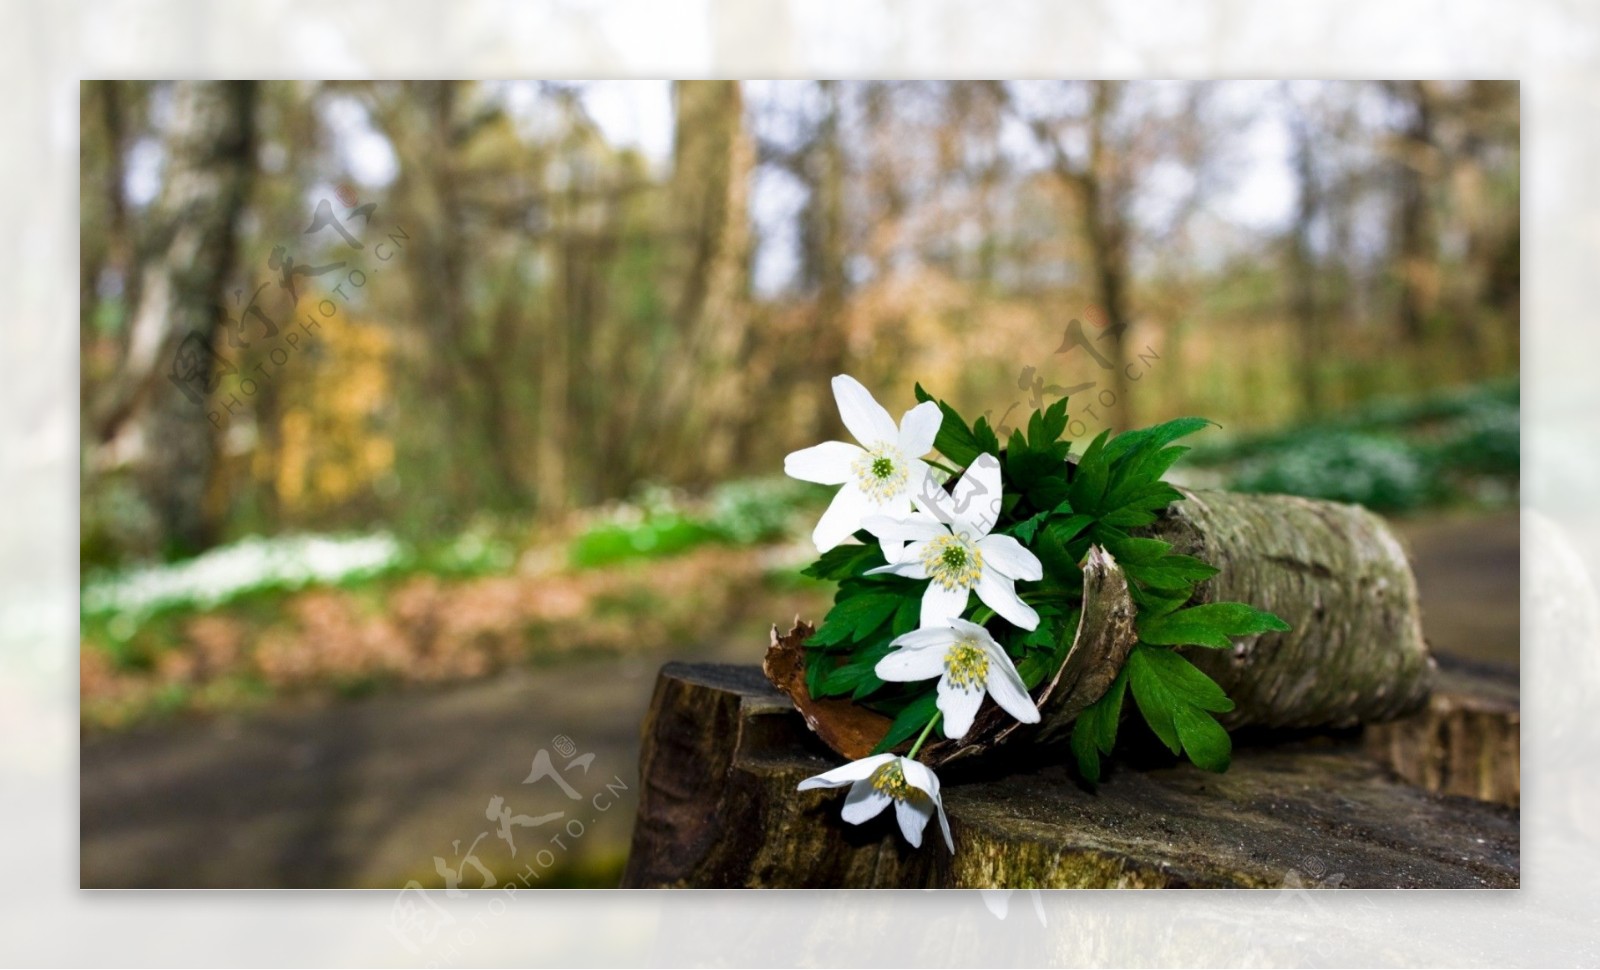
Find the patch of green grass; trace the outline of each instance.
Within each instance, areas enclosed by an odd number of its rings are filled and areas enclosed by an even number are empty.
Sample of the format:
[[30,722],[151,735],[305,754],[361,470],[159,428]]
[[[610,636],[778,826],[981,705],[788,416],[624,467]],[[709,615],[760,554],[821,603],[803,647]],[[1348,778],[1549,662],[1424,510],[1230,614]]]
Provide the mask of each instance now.
[[661,488],[646,489],[638,501],[617,506],[605,519],[590,526],[573,541],[568,552],[569,563],[578,568],[595,568],[632,560],[656,559],[679,554],[710,542],[744,546],[779,540],[795,533],[798,519],[827,501],[828,492],[823,488],[787,478],[737,480],[717,487],[701,502],[688,502]]
[[1513,381],[1498,381],[1417,400],[1380,402],[1347,415],[1196,450],[1185,463],[1222,470],[1231,488],[1253,492],[1272,492],[1358,503],[1379,511],[1398,512],[1449,504],[1495,504],[1514,499],[1520,480],[1520,386]]

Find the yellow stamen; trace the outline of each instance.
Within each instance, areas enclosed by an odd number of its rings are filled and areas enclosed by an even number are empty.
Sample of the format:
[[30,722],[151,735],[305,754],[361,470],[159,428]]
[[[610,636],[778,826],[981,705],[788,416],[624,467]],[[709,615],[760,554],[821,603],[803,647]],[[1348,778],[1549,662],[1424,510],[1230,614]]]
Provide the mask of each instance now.
[[990,658],[972,638],[964,638],[951,647],[945,657],[945,669],[948,682],[958,689],[968,692],[985,689]]
[[905,779],[901,762],[897,759],[885,764],[876,770],[871,779],[872,786],[877,790],[886,794],[899,801],[905,801],[913,798],[916,791]]

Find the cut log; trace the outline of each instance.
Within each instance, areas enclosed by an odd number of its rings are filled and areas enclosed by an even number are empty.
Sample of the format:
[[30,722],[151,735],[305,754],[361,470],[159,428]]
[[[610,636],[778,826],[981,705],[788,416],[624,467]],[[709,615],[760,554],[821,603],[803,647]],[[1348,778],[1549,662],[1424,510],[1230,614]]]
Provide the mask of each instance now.
[[1435,667],[1423,637],[1416,582],[1399,539],[1382,519],[1361,506],[1295,497],[1185,490],[1186,499],[1174,504],[1150,533],[1173,544],[1174,551],[1198,557],[1220,571],[1196,589],[1196,602],[1240,601],[1279,615],[1292,629],[1241,640],[1231,652],[1187,647],[1179,651],[1221,685],[1237,707],[1221,719],[1227,727],[1344,727],[1402,716],[1422,708],[1432,684]]
[[1038,748],[1014,747],[941,769],[942,790],[957,846],[952,856],[935,836],[914,850],[898,834],[888,813],[859,828],[839,819],[842,791],[795,791],[798,782],[840,763],[755,667],[668,664],[661,673],[642,736],[640,805],[623,885],[631,887],[1267,887],[1317,885],[1370,888],[1518,886],[1519,812],[1506,806],[1430,793],[1400,780],[1366,754],[1358,737],[1304,738],[1284,747],[1241,746],[1228,773],[1217,775],[1165,760],[1153,766],[1116,765],[1096,792],[1081,788],[1060,758],[1040,759]]
[[1364,737],[1368,752],[1391,768],[1404,780],[1432,791],[1481,799],[1518,807],[1520,800],[1520,707],[1517,669],[1442,658],[1438,682],[1424,710],[1401,720],[1366,726]]

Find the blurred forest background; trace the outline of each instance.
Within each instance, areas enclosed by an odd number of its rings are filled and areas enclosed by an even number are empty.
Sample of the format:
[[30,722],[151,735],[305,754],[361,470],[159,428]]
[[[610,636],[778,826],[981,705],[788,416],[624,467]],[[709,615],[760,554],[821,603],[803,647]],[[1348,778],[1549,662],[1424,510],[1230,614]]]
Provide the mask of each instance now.
[[[603,658],[640,698],[663,657],[757,658],[769,623],[825,610],[830,593],[797,576],[818,492],[777,477],[784,453],[841,433],[828,378],[850,372],[897,414],[914,403],[912,382],[1003,426],[1069,390],[1075,438],[1193,413],[1220,421],[1186,463],[1190,482],[1341,498],[1417,519],[1414,541],[1448,551],[1509,542],[1514,567],[1519,441],[1519,92],[1515,82],[92,82],[81,86],[81,339],[83,718],[92,733],[303,698],[345,699],[408,683],[458,682],[512,670],[551,712],[580,685],[563,667]],[[1495,618],[1446,638],[1467,651],[1515,659],[1516,572],[1450,578],[1460,600],[1497,603]],[[237,884],[392,884],[405,863],[360,866],[331,850],[320,869],[299,864]],[[614,735],[625,772],[638,712],[630,707],[532,729]],[[107,861],[100,881],[153,883],[149,840]],[[232,859],[213,878],[190,870],[174,884],[224,883],[249,869]],[[85,753],[85,835],[95,829],[93,763]]]

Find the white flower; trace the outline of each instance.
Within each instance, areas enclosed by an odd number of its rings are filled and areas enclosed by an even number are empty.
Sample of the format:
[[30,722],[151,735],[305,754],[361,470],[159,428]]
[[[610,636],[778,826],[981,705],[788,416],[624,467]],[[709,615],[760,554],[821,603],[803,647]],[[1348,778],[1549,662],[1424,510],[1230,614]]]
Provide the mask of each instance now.
[[878,677],[886,681],[920,681],[939,676],[937,708],[943,713],[943,731],[948,738],[958,739],[968,732],[987,692],[1005,710],[1022,723],[1039,723],[1040,715],[1011,659],[983,626],[955,618],[946,626],[920,629],[896,638],[891,644],[899,649],[887,655],[874,667]]
[[1001,475],[998,460],[986,453],[975,459],[949,495],[940,487],[930,487],[918,496],[920,505],[931,507],[933,516],[903,517],[874,516],[865,524],[875,535],[909,542],[895,562],[869,571],[931,580],[922,600],[921,627],[939,627],[962,614],[968,605],[968,593],[975,590],[980,600],[1001,616],[1021,629],[1034,630],[1039,622],[1038,614],[1015,594],[1016,581],[1039,581],[1043,574],[1041,562],[1014,537],[988,534],[997,521],[1001,502]]
[[[843,422],[860,446],[834,440],[789,454],[785,460],[785,474],[798,479],[828,485],[842,485],[814,530],[813,539],[820,553],[835,547],[861,528],[868,517],[885,513],[899,515],[908,512],[912,498],[925,490],[930,471],[922,457],[931,451],[943,418],[937,403],[925,402],[906,412],[898,428],[889,414],[856,379],[840,374],[831,382]],[[902,551],[903,541],[879,538],[887,560],[892,562]]]
[[954,853],[953,840],[939,793],[939,782],[933,771],[918,761],[890,754],[882,754],[858,760],[801,782],[796,790],[850,786],[841,815],[847,823],[859,825],[877,816],[893,802],[902,834],[913,847],[920,847],[924,830],[930,818],[936,813],[948,848]]

